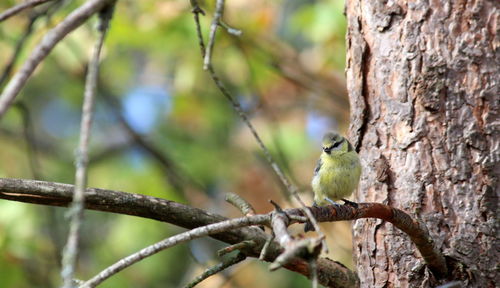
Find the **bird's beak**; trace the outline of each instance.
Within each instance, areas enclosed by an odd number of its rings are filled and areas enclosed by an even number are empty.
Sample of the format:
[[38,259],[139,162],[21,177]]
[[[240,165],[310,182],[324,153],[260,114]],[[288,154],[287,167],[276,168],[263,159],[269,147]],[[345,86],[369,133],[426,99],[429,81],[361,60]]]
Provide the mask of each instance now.
[[328,154],[330,154],[331,150],[331,147],[323,147],[323,151]]

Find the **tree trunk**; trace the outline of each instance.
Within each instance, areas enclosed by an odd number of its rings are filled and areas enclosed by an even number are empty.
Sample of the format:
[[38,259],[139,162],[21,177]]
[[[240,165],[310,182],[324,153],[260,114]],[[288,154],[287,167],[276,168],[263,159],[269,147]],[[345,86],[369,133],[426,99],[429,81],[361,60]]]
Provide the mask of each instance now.
[[374,220],[358,220],[354,225],[354,248],[358,271],[362,287],[431,287],[452,280],[461,281],[461,287],[495,287],[499,254],[497,207],[499,190],[497,184],[500,168],[499,96],[500,68],[499,36],[500,1],[444,1],[381,1],[355,0],[346,2],[346,12],[348,19],[347,79],[351,108],[350,138],[360,154],[363,166],[362,179],[357,194],[358,202],[372,201],[385,203],[413,214],[426,224],[436,243],[447,257],[451,278],[439,280],[434,278],[422,264],[422,259],[407,237],[389,224]]

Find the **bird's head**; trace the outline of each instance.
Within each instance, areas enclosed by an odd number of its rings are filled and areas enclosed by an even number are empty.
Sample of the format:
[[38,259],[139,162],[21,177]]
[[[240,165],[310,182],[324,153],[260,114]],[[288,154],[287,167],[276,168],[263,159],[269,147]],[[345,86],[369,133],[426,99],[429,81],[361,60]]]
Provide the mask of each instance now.
[[353,149],[352,145],[349,143],[347,139],[334,132],[329,132],[324,135],[322,142],[322,146],[324,153],[325,153],[332,156],[339,155],[352,151]]

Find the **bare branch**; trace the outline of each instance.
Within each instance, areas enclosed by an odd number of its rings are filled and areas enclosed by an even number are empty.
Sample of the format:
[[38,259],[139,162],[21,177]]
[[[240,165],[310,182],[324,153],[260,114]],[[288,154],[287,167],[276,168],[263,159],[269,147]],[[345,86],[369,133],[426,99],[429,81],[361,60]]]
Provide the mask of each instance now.
[[88,152],[95,96],[97,88],[97,84],[99,65],[99,61],[102,48],[108,29],[110,20],[115,6],[111,4],[99,12],[99,24],[98,29],[100,33],[94,48],[92,57],[89,65],[86,79],[81,123],[79,144],[75,161],[76,170],[75,179],[75,190],[70,211],[71,220],[67,243],[63,253],[62,265],[61,275],[63,279],[63,288],[69,288],[73,287],[73,281],[78,251],[80,229],[83,219],[85,189],[87,182]]
[[214,17],[211,24],[210,29],[209,40],[207,46],[206,51],[203,56],[204,56],[204,70],[208,70],[211,65],[211,58],[213,47],[214,47],[215,39],[216,32],[219,25],[220,20],[223,14],[224,4],[224,0],[217,0],[216,3],[216,8],[214,13]]
[[[85,197],[87,209],[117,213],[142,217],[174,224],[189,229],[227,220],[225,217],[167,200],[144,195],[92,188],[87,188]],[[364,218],[376,218],[388,221],[407,234],[419,250],[431,271],[438,277],[447,276],[447,269],[444,257],[437,248],[424,225],[401,210],[379,203],[358,203],[358,207],[343,205],[334,206],[308,207],[319,221],[339,221],[354,220]],[[41,181],[17,179],[0,178],[0,199],[55,206],[68,206],[72,199],[73,189],[72,185]],[[343,283],[336,286],[343,287],[357,279],[354,273],[339,263],[328,259],[320,258],[318,262],[318,277],[321,284],[327,286],[335,286],[331,283]],[[234,244],[250,239],[256,241],[256,246],[245,252],[248,256],[258,257],[269,236],[259,229],[243,228],[213,235],[212,237],[230,244]],[[310,272],[308,268],[307,262],[295,259],[283,267],[302,274],[308,276]],[[265,261],[274,261],[281,253],[280,246],[272,242],[266,254]],[[284,210],[287,215],[304,215],[302,209],[295,208]]]
[[198,1],[196,0],[190,0],[191,4],[193,8],[192,11],[194,19],[195,19],[197,36],[198,36],[199,46],[201,50],[201,54],[203,58],[205,57],[205,53],[206,53],[204,41],[202,36],[201,27],[199,20],[199,16],[200,14],[204,16],[205,14],[204,10],[200,8]]
[[224,270],[229,267],[239,263],[245,260],[246,256],[242,253],[238,253],[238,254],[232,257],[225,259],[220,263],[206,270],[200,275],[197,277],[191,282],[186,285],[185,288],[191,288],[195,286],[204,280],[213,275]]
[[241,211],[243,215],[248,216],[252,216],[256,214],[254,209],[250,203],[249,203],[244,199],[238,195],[234,193],[227,193],[225,196],[225,200],[237,208]]
[[[246,249],[256,245],[255,241],[251,240],[245,240],[245,241],[225,247],[217,251],[217,255],[220,257],[221,257],[236,250],[248,250]],[[250,216],[255,216],[253,215],[246,215],[247,217]]]
[[4,11],[5,12],[0,13],[0,22],[1,22],[15,15],[23,10],[27,8],[33,7],[54,0],[30,0],[17,5]]
[[172,246],[209,235],[218,233],[233,229],[252,225],[265,224],[269,221],[269,217],[266,215],[256,215],[256,216],[236,218],[196,228],[192,230],[173,236],[149,246],[127,257],[122,259],[110,266],[88,281],[87,281],[79,288],[88,288],[95,287],[111,276],[141,260],[157,253]]
[[233,35],[236,36],[240,36],[244,33],[240,30],[235,28],[230,27],[228,24],[221,20],[219,20],[219,25],[225,29],[228,33]]
[[287,227],[291,224],[291,220],[286,212],[279,207],[276,203],[272,202],[276,209],[271,215],[271,226],[276,239],[284,250],[275,260],[270,266],[271,271],[275,270],[291,262],[294,258],[309,259],[316,259],[319,255],[323,238],[320,237],[296,239],[287,232]]
[[[225,217],[164,199],[144,195],[94,188],[87,188],[85,195],[85,205],[86,209],[116,213],[142,217],[174,224],[188,229],[192,229],[227,220]],[[30,180],[0,178],[0,199],[54,206],[67,206],[71,203],[74,186],[67,184]],[[344,287],[355,287],[358,280],[356,274],[341,264],[326,258],[319,258],[318,263],[319,283],[325,286]],[[270,236],[258,228],[246,227],[211,235],[211,237],[232,245],[247,240],[253,240],[257,244],[253,247],[249,247],[242,252],[251,257],[259,257],[263,247]],[[310,269],[307,261],[297,258],[283,267],[309,277]],[[282,248],[275,242],[269,242],[269,246],[266,250],[264,261],[272,262],[281,254]],[[290,211],[303,215],[300,209],[285,210],[288,215]]]
[[[321,222],[326,221],[330,221],[351,220],[363,218],[378,218],[389,222],[407,234],[418,249],[430,269],[438,278],[446,276],[448,272],[445,259],[442,253],[437,248],[429,233],[425,224],[418,220],[413,218],[403,211],[380,203],[357,203],[357,205],[340,205],[314,206],[310,208],[316,219]],[[292,214],[294,212],[286,212]]]
[[68,34],[86,21],[91,16],[102,9],[105,5],[114,0],[89,0],[71,13],[60,23],[46,34],[38,45],[34,49],[32,53],[24,63],[20,70],[16,73],[8,83],[0,96],[0,119],[5,113],[30,76],[41,61],[47,56],[57,43],[63,39]]
[[48,11],[54,11],[51,9],[59,7],[59,0],[46,5],[43,9],[39,9],[28,16],[29,20],[20,38],[18,39],[13,53],[7,62],[0,78],[0,85],[1,87],[8,78],[11,73],[18,58],[21,54],[24,46],[26,42],[30,37],[32,33],[35,22],[42,16],[47,16],[51,13]]
[[[249,129],[263,152],[267,160],[282,183],[288,191],[300,205],[312,225],[322,239],[324,239],[324,234],[320,229],[315,219],[299,196],[297,187],[290,182],[275,161],[246,114],[240,104],[232,97],[231,93],[227,90],[222,82],[217,75],[212,65],[211,65],[209,52],[211,51],[210,45],[214,45],[215,30],[217,29],[217,25],[216,25],[222,16],[224,1],[222,0],[218,0],[217,3],[216,10],[213,22],[212,22],[209,46],[207,49],[207,53],[203,54],[203,38],[201,31],[198,13],[201,13],[196,1],[192,1],[193,9],[194,17],[200,45],[202,49],[202,56],[204,56],[204,69],[208,70],[209,74],[217,87],[230,103],[236,112]],[[326,253],[328,250],[326,241],[323,241],[322,247]]]
[[[96,210],[137,216],[166,222],[190,229],[227,220],[227,218],[198,209],[167,200],[143,195],[93,188],[87,188],[86,193],[86,208]],[[358,203],[357,207],[347,205],[308,207],[319,221],[339,221],[354,220],[364,218],[378,218],[391,223],[407,234],[419,250],[431,271],[439,278],[447,275],[446,263],[442,253],[438,250],[424,225],[419,221],[413,219],[403,211],[380,203]],[[0,199],[56,206],[67,206],[71,201],[73,190],[72,185],[33,180],[13,179],[0,178]],[[327,286],[350,287],[346,284],[357,280],[355,274],[339,263],[328,259],[320,258],[318,262],[318,277],[320,284]],[[233,244],[248,240],[254,240],[257,244],[248,251],[243,251],[247,256],[258,257],[269,236],[259,229],[249,228],[240,228],[211,236],[226,243]],[[295,259],[283,267],[308,276],[310,272],[306,261]],[[279,245],[272,241],[266,254],[265,261],[274,261],[282,251]],[[304,216],[302,209],[295,208],[283,210],[288,215],[299,215]]]
[[258,258],[259,260],[264,261],[265,258],[266,260],[267,253],[270,245],[274,239],[274,233],[272,233],[272,235],[266,239],[266,241],[264,245]]

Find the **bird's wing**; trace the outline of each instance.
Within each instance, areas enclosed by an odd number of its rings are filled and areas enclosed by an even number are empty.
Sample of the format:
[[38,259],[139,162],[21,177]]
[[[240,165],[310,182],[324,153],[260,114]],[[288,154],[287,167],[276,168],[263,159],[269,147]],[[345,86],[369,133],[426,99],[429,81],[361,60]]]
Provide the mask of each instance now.
[[317,163],[316,167],[314,171],[314,176],[316,176],[319,172],[320,168],[321,170],[322,163],[321,158],[320,158]]

